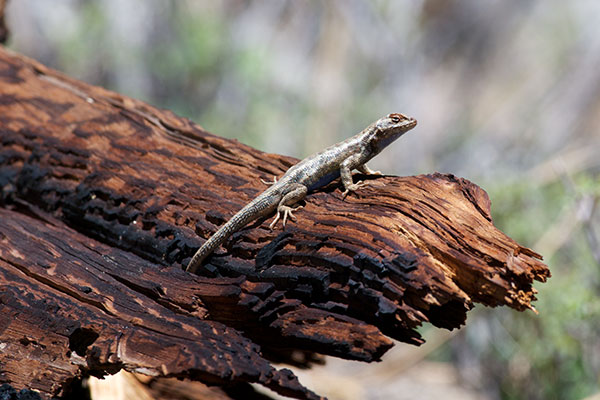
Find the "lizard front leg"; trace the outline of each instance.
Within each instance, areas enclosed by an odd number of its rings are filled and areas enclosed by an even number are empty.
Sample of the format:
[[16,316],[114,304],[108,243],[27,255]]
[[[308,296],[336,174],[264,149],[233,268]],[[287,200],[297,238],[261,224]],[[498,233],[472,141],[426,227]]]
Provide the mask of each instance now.
[[340,167],[340,174],[343,185],[346,190],[342,193],[344,199],[350,191],[355,191],[366,183],[360,181],[356,183],[353,183],[352,174],[352,169],[366,167],[365,165],[360,163],[361,154],[354,154],[343,161]]
[[355,168],[358,170],[358,171],[366,175],[382,175],[381,171],[374,171],[369,168],[366,164],[362,164]]
[[295,221],[296,219],[292,212],[297,210],[303,207],[299,206],[294,208],[290,207],[295,205],[305,197],[309,189],[304,185],[297,183],[289,185],[285,194],[279,203],[277,209],[277,213],[269,228],[272,230],[282,215],[282,223],[284,228],[288,217]]

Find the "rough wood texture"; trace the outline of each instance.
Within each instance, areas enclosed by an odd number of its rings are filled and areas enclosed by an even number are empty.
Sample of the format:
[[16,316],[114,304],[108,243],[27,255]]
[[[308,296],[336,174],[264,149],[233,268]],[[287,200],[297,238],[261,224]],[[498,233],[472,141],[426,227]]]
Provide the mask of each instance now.
[[393,345],[389,337],[417,345],[423,341],[415,329],[425,321],[447,329],[459,328],[476,301],[489,306],[506,305],[522,311],[535,299],[534,280],[544,281],[551,275],[538,254],[516,243],[493,226],[489,213],[490,203],[485,192],[467,180],[440,174],[411,177],[383,177],[372,180],[370,186],[343,200],[337,182],[308,197],[296,223],[290,223],[285,230],[268,231],[268,220],[258,221],[232,237],[225,247],[214,254],[199,278],[181,270],[205,238],[266,186],[259,182],[281,174],[297,160],[260,151],[210,134],[194,123],[123,96],[67,78],[33,61],[0,49],[0,207],[0,347],[0,382],[39,390],[46,396],[61,394],[73,378],[87,374],[101,375],[123,369],[155,375],[187,377],[215,384],[256,382],[297,398],[317,397],[299,384],[288,370],[275,370],[265,358],[309,365],[315,352],[364,361],[376,360]]
[[70,229],[59,221],[41,216],[29,217],[27,211],[0,209],[0,275],[1,289],[0,341],[2,348],[0,379],[19,387],[26,387],[50,394],[60,393],[63,385],[83,371],[100,376],[123,369],[154,375],[189,377],[216,384],[237,381],[258,382],[285,394],[317,398],[302,388],[288,370],[276,371],[259,353],[259,348],[235,330],[217,322],[207,320],[201,303],[215,301],[226,307],[227,300],[240,298],[240,279],[207,283],[202,278],[189,276],[178,268],[165,268],[102,244]]

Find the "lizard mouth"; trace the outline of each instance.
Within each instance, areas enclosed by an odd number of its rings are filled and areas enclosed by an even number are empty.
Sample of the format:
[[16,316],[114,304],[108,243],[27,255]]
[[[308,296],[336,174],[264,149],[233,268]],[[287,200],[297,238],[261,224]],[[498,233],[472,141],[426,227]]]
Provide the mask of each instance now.
[[413,118],[409,117],[406,117],[406,120],[402,122],[401,128],[403,131],[407,131],[412,129],[413,128],[417,125],[417,120]]

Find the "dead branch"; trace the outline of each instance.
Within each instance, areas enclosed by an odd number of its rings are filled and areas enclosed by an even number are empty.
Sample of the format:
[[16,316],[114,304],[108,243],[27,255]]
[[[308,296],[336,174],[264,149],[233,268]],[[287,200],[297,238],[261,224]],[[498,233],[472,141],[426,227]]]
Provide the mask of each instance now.
[[266,153],[210,134],[189,121],[130,98],[65,77],[33,61],[1,49],[0,54],[0,270],[2,276],[0,302],[0,380],[19,388],[35,388],[46,396],[60,395],[73,378],[89,374],[102,375],[123,369],[159,376],[186,377],[221,386],[233,382],[256,382],[297,398],[315,398],[286,370],[275,370],[267,359],[309,365],[315,352],[364,361],[377,360],[392,344],[388,336],[411,344],[423,343],[415,329],[425,321],[450,330],[461,326],[476,301],[489,306],[507,305],[518,310],[530,308],[535,297],[534,280],[544,281],[551,275],[538,254],[520,245],[494,227],[490,215],[490,203],[485,191],[464,179],[442,174],[374,179],[354,197],[342,198],[337,182],[307,197],[298,222],[270,232],[267,220],[260,220],[234,235],[224,248],[211,256],[201,278],[181,271],[202,242],[244,204],[266,188],[260,181],[281,175],[296,159]]

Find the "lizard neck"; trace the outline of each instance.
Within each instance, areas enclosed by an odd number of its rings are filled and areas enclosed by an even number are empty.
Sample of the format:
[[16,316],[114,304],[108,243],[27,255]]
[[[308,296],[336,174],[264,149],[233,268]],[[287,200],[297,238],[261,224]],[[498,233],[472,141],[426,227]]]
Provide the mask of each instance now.
[[385,148],[405,133],[404,131],[400,130],[381,130],[373,125],[368,128],[370,131],[365,137],[373,157],[378,154]]
[[370,158],[371,158],[378,154],[383,148],[390,143],[383,143],[383,138],[380,134],[379,130],[374,123],[362,131],[359,135],[365,149],[368,153]]

